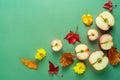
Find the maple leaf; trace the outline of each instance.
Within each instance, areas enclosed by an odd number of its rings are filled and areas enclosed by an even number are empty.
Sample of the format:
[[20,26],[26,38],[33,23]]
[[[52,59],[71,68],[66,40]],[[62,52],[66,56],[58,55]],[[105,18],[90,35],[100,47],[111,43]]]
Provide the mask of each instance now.
[[117,48],[113,47],[108,51],[108,58],[110,62],[111,65],[117,65],[120,61],[120,55],[118,51],[117,52]]
[[54,74],[58,72],[59,70],[59,66],[55,67],[53,63],[50,61],[49,62],[49,68],[48,72],[51,74]]
[[70,53],[64,53],[63,52],[62,57],[60,60],[61,66],[65,67],[70,65],[74,62],[73,58],[76,56],[74,56]]
[[68,40],[69,44],[72,44],[76,42],[76,41],[79,42],[80,42],[79,35],[80,34],[76,34],[76,33],[78,29],[78,28],[77,26],[76,31],[75,33],[71,31],[66,35],[64,39]]
[[20,61],[27,67],[31,69],[37,69],[38,68],[38,64],[35,62],[31,60],[23,59],[25,58],[20,58]]
[[108,1],[108,2],[104,4],[103,8],[105,8],[111,11],[112,11],[113,7],[112,2],[109,0]]

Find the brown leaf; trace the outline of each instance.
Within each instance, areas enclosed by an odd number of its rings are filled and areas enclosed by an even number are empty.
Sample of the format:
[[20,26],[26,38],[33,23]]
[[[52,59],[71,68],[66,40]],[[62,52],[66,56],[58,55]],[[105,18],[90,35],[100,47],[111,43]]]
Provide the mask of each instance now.
[[118,51],[117,52],[117,48],[113,47],[108,51],[108,57],[111,65],[114,65],[112,66],[117,65],[120,61],[120,55]]
[[20,61],[26,66],[31,69],[37,69],[38,68],[38,64],[35,62],[31,60],[23,59],[25,58],[20,58]]
[[62,57],[60,60],[61,66],[65,67],[70,65],[75,61],[73,60],[74,56],[70,53],[64,53],[63,52]]

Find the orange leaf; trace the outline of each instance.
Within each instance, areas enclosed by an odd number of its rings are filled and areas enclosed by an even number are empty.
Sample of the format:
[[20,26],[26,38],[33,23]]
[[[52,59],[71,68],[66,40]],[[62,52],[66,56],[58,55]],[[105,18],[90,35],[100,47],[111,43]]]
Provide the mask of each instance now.
[[113,47],[108,51],[108,57],[111,65],[117,65],[120,61],[120,55],[118,51],[117,52],[117,48]]
[[23,59],[25,58],[20,58],[20,61],[26,66],[31,69],[37,69],[38,68],[38,64],[35,62],[31,60]]
[[64,53],[63,52],[62,57],[60,60],[61,66],[65,67],[70,65],[75,61],[73,60],[74,56],[70,53]]

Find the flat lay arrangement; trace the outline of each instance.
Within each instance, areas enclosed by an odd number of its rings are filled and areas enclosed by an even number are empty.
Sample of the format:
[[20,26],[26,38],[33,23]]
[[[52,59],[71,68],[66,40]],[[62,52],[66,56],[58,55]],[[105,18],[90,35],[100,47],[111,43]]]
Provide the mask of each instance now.
[[[51,15],[49,16],[50,20],[45,19],[43,20],[44,17],[38,17],[38,16],[31,19],[30,17],[35,12],[31,12],[33,13],[26,16],[28,17],[30,21],[29,22],[25,21],[22,19],[20,23],[15,20],[21,18],[14,17],[14,22],[9,23],[12,24],[10,28],[8,28],[12,30],[9,34],[7,33],[4,35],[9,35],[13,34],[14,35],[10,38],[9,39],[13,42],[11,43],[7,42],[8,38],[3,40],[5,41],[4,42],[8,48],[8,43],[14,45],[9,45],[9,48],[14,51],[7,56],[9,56],[9,60],[4,58],[4,57],[0,59],[7,60],[10,64],[8,64],[8,66],[14,72],[10,71],[11,72],[12,72],[9,76],[10,79],[18,78],[19,75],[20,80],[26,80],[24,79],[35,80],[42,80],[46,79],[53,80],[74,80],[72,79],[79,80],[114,80],[119,78],[120,72],[119,73],[120,67],[119,63],[120,61],[120,55],[119,36],[119,31],[118,34],[115,30],[119,30],[115,28],[117,28],[119,24],[117,18],[116,20],[116,15],[119,20],[119,14],[115,14],[115,10],[119,8],[119,6],[116,2],[116,1],[111,0],[107,0],[101,1],[101,5],[98,5],[100,10],[100,12],[98,9],[97,15],[95,12],[94,14],[90,12],[92,9],[88,7],[88,10],[86,11],[81,12],[81,15],[79,15],[78,21],[74,22],[73,20],[70,21],[71,25],[67,24],[67,21],[65,24],[64,21],[66,21],[68,17],[63,20],[63,23],[53,19],[57,19],[58,18],[57,14],[61,15],[63,14],[59,14],[56,10],[56,15],[52,15],[52,11],[50,11],[53,7],[49,10],[50,7],[45,7],[49,4],[53,4],[54,0],[53,1],[52,3],[43,1],[43,5],[42,3],[38,6],[44,6],[43,10],[42,7],[38,8],[49,13],[40,12],[38,13],[44,14],[47,18],[50,13]],[[2,70],[1,70],[3,74],[1,74],[1,80],[7,80],[7,77],[4,76],[8,75],[8,74]],[[16,28],[16,31],[14,26],[19,24],[24,26],[22,27]],[[20,13],[14,12],[14,14],[24,15],[26,13]],[[55,25],[59,23],[62,23],[62,26],[65,25],[65,27],[60,27],[61,25]],[[6,64],[5,64],[1,67],[5,69]],[[3,45],[2,52],[4,52],[4,47]],[[34,5],[34,1],[30,3]],[[59,17],[60,20],[64,17]],[[33,27],[34,24],[34,26],[38,25],[38,27]],[[49,26],[47,25],[53,25],[53,27]],[[14,66],[12,64],[17,65],[13,67],[10,66]],[[10,57],[10,56],[14,56],[15,58]],[[64,12],[64,8],[61,10]],[[115,36],[115,32],[118,35]],[[75,14],[78,15],[77,11]],[[15,57],[14,52],[17,56]],[[17,2],[13,4],[18,4]],[[48,27],[43,27],[46,25]],[[26,26],[30,26],[29,28]],[[20,9],[22,8],[17,7]],[[7,70],[9,71],[9,69],[6,69]],[[28,8],[27,5],[26,8]],[[56,9],[55,6],[54,9]],[[26,12],[28,12],[27,9]],[[80,1],[83,2],[85,1]],[[20,3],[23,4],[25,3]],[[98,3],[99,4],[99,0]]]
[[[116,55],[111,55],[117,53],[113,51],[112,52],[108,54],[108,57],[103,54],[106,54],[101,50],[109,50],[107,51],[110,52],[110,50],[114,49],[113,41],[112,40],[112,36],[109,34],[104,34],[100,35],[98,46],[99,44],[100,48],[103,49],[98,51],[96,51],[90,54],[90,53],[89,49],[87,45],[81,43],[80,41],[79,34],[77,34],[78,26],[77,27],[75,32],[71,31],[66,35],[64,39],[68,40],[68,43],[71,44],[76,44],[74,43],[79,42],[79,45],[76,46],[74,50],[76,54],[73,55],[73,54],[66,52],[61,54],[62,56],[62,58],[60,60],[61,67],[66,67],[74,63],[73,57],[74,59],[75,57],[80,60],[81,60],[81,62],[79,61],[74,68],[73,68],[76,73],[80,74],[84,73],[86,69],[85,64],[83,61],[89,58],[89,62],[94,69],[100,71],[98,70],[102,70],[107,67],[109,61],[112,62],[112,65],[116,64],[117,66],[117,62],[119,62],[120,61],[120,57],[118,53],[117,56],[118,55],[117,60],[116,57],[112,57],[112,59],[111,60],[111,56],[116,56]],[[97,27],[104,31],[106,31],[110,29],[110,28],[114,26],[115,22],[113,15],[108,11],[105,11],[101,13],[100,14],[96,19],[96,23]],[[53,40],[51,43],[51,47],[53,51],[57,52],[61,50],[63,45],[61,40]],[[98,39],[99,35],[99,33],[94,29],[89,29],[87,35],[88,33],[88,40],[94,41],[94,40]],[[93,22],[93,20],[92,15],[88,14],[86,14],[82,16],[82,20],[85,25],[87,26],[91,26]],[[36,63],[33,61],[22,59],[21,60],[25,66],[26,65],[29,68],[37,69],[37,63]],[[44,49],[40,49],[36,55],[36,59],[41,60],[46,56],[46,51]],[[50,70],[48,72],[51,74],[57,73],[59,70],[59,66],[55,68],[52,62],[49,61],[50,65],[49,66]],[[107,8],[108,10],[112,11],[112,2],[109,0],[108,1],[106,4],[104,4],[103,8]]]

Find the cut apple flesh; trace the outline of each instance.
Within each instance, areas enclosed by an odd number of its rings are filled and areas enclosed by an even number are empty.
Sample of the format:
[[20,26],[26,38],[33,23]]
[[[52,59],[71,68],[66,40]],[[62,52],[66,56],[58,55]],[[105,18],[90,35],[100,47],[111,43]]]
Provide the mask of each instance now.
[[100,45],[101,49],[105,50],[109,50],[113,45],[112,36],[109,34],[104,34],[100,37],[100,41],[99,39],[100,43]]
[[[112,27],[113,26],[115,22],[114,23],[114,18],[112,14],[109,12],[106,11],[104,12],[99,16],[103,16],[101,17],[103,18],[105,23],[106,23]],[[106,22],[106,20],[107,20],[107,21]]]
[[94,69],[100,71],[98,70],[103,70],[108,64],[108,59],[105,55],[104,57],[104,53],[101,51],[98,51],[94,52],[90,55],[89,60],[90,64],[92,65]]
[[92,41],[96,40],[98,38],[98,34],[97,30],[93,29],[89,29],[91,30],[88,30],[87,35],[88,35],[88,39]]
[[102,17],[98,16],[96,19],[96,23],[97,25],[100,29],[105,31],[109,29],[111,27],[109,25],[105,23]]
[[90,53],[88,47],[84,44],[80,44],[75,47],[75,52],[78,59],[83,60],[87,59],[89,57]]
[[106,42],[108,43],[101,44],[101,48],[104,50],[108,50],[113,46],[113,42]]
[[54,52],[55,51],[59,51],[61,48],[62,47],[57,45],[53,47]]
[[[103,57],[102,59],[101,57],[101,61],[98,61],[93,65],[96,70],[101,70],[105,68],[107,66],[108,62],[108,58],[107,57]],[[100,65],[103,64],[105,65]]]
[[78,53],[77,56],[78,59],[83,60],[84,60],[88,58],[88,54],[90,53]]
[[55,51],[60,51],[62,48],[62,41],[60,40],[53,40],[51,44],[51,46],[54,52]]
[[109,12],[105,11],[101,13],[96,19],[96,23],[97,27],[104,31],[110,30],[108,29],[113,26],[115,23],[115,21],[113,15]]

